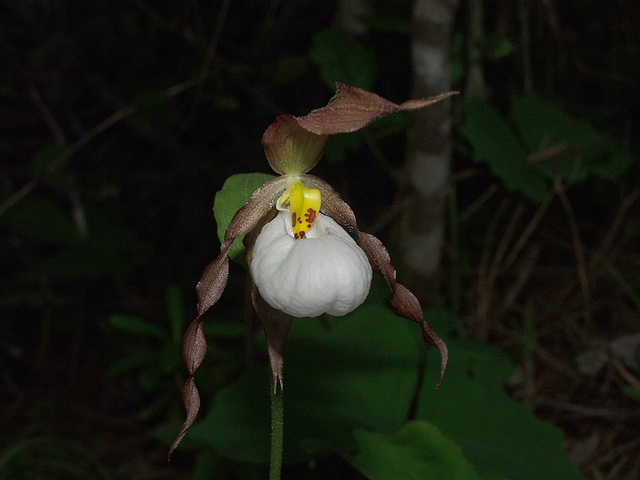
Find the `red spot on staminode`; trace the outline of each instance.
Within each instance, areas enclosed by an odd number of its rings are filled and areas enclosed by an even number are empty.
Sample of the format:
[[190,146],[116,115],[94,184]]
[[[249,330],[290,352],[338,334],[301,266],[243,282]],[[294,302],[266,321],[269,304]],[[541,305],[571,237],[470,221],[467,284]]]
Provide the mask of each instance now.
[[309,224],[312,224],[315,220],[317,216],[317,212],[314,209],[310,208],[309,208],[305,214],[306,219]]

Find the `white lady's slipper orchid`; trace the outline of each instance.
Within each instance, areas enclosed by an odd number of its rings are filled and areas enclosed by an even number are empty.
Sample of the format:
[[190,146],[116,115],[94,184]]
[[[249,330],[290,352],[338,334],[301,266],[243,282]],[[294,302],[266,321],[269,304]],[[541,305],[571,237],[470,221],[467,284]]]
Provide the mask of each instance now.
[[[277,205],[279,212],[275,219],[264,226],[254,245],[250,268],[253,281],[262,297],[270,306],[294,317],[315,317],[325,313],[340,316],[351,312],[363,303],[369,291],[372,277],[372,268],[364,252],[347,232],[330,217],[320,213],[320,194],[317,189],[307,190],[302,183],[298,182],[284,193]],[[313,196],[311,201],[304,201],[306,192],[311,192]]]
[[[169,451],[169,456],[178,445],[195,419],[200,406],[200,398],[192,376],[205,357],[207,346],[203,331],[203,315],[221,296],[226,286],[229,272],[229,252],[235,239],[245,235],[247,259],[252,278],[252,302],[264,326],[273,378],[273,388],[282,387],[283,357],[289,330],[293,317],[311,317],[323,314],[343,315],[357,308],[368,295],[373,270],[383,275],[392,290],[391,303],[398,315],[414,321],[421,326],[425,341],[438,348],[442,356],[441,379],[448,359],[447,346],[424,318],[419,302],[407,288],[396,282],[396,273],[385,246],[374,236],[360,231],[352,210],[326,182],[306,173],[316,165],[322,155],[327,140],[333,134],[354,132],[386,114],[423,108],[456,93],[452,92],[428,98],[410,100],[401,104],[395,104],[375,94],[338,82],[336,93],[326,106],[315,110],[303,117],[281,115],[265,130],[262,141],[267,159],[273,170],[280,175],[259,187],[243,207],[237,211],[227,228],[217,257],[206,267],[196,288],[198,295],[198,316],[185,332],[182,349],[189,376],[183,387],[183,402],[188,413],[183,428]],[[274,214],[274,207],[279,210],[274,220],[264,224]]]

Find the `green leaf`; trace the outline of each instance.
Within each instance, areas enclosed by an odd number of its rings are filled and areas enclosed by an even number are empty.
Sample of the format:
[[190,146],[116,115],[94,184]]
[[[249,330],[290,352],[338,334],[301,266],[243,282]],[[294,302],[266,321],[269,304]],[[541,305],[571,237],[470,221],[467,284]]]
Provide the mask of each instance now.
[[225,464],[213,449],[206,449],[197,456],[195,467],[194,480],[223,480],[231,477],[230,472],[226,471]]
[[502,180],[506,187],[522,194],[535,203],[541,203],[547,195],[547,183],[540,171],[528,162],[526,154],[517,137],[509,125],[494,108],[484,101],[479,99],[471,99],[464,105],[465,115],[465,123],[460,130],[470,142],[474,151],[473,155],[476,161],[488,164],[493,174]]
[[153,337],[163,341],[168,339],[169,335],[163,328],[158,325],[151,323],[144,319],[136,316],[123,314],[114,314],[109,318],[109,322],[113,327],[122,332],[134,335],[138,335],[146,337]]
[[433,424],[421,420],[408,423],[395,434],[382,434],[358,429],[353,433],[360,447],[358,455],[345,455],[345,459],[371,480],[405,480],[428,479],[469,480],[480,480],[473,467],[465,457],[460,448],[455,442],[448,438]]
[[[530,408],[520,404],[507,395],[503,387],[514,371],[514,367],[506,356],[481,344],[448,339],[449,361],[444,379],[438,391],[427,386],[438,381],[437,368],[428,368],[419,404],[418,419],[431,422],[438,426],[442,433],[460,445],[465,456],[473,465],[477,473],[483,478],[507,478],[514,480],[564,479],[569,480],[582,478],[563,451],[563,436],[559,429],[536,418]],[[429,352],[428,365],[439,365],[438,351]]]
[[322,80],[333,91],[337,80],[365,90],[372,90],[374,85],[376,70],[375,60],[363,45],[344,33],[332,29],[328,29],[315,34],[313,40],[313,45],[310,51],[311,60],[319,67]]
[[590,173],[611,181],[615,180],[626,171],[634,161],[630,156],[621,152],[617,143],[598,133],[588,121],[568,115],[555,104],[538,99],[532,95],[513,98],[512,109],[515,121],[528,150],[539,157],[534,165],[548,178],[553,179],[557,177],[567,181],[576,182],[583,181]]
[[[217,223],[217,233],[221,242],[224,241],[224,236],[228,225],[237,211],[242,208],[257,188],[275,177],[273,175],[258,173],[250,173],[248,174],[237,174],[230,177],[226,180],[221,190],[216,194],[214,204],[214,216]],[[239,259],[244,252],[244,246],[242,243],[242,236],[236,239],[229,252],[229,257],[235,260]]]
[[[405,426],[417,379],[417,367],[421,358],[422,337],[416,325],[399,318],[381,304],[366,304],[342,318],[328,317],[326,322],[313,319],[296,319],[292,325],[285,360],[285,423],[284,456],[287,463],[304,461],[330,452],[338,453],[371,478],[427,478],[475,478],[473,471],[484,480],[531,480],[545,478],[580,479],[579,475],[562,450],[562,435],[558,429],[535,418],[530,409],[511,399],[502,388],[515,369],[504,355],[478,343],[449,340],[449,364],[442,386],[437,390],[440,360],[438,352],[432,349],[427,356],[425,380],[421,390],[416,421]],[[223,457],[239,462],[265,464],[269,461],[270,437],[269,367],[264,364],[251,367],[233,384],[218,392],[211,410],[204,420],[191,428],[186,440],[212,448]],[[424,476],[419,473],[444,467],[452,462],[457,477],[438,475]]]
[[[389,433],[398,430],[404,424],[417,377],[420,337],[418,328],[380,305],[365,305],[353,313],[341,318],[330,318],[328,327],[314,319],[295,319],[288,342],[285,363],[285,462],[293,462],[308,459],[318,452],[337,451],[352,452],[357,445],[351,433],[356,428]],[[225,457],[244,462],[265,463],[269,461],[270,415],[269,384],[271,375],[266,365],[252,367],[240,377],[238,381],[218,394],[212,410],[203,422],[192,427],[187,437],[209,444]]]
[[495,60],[503,58],[509,55],[513,52],[513,45],[505,35],[497,32],[493,32],[486,35],[478,42],[477,46],[483,56]]
[[425,317],[429,323],[440,335],[449,336],[455,331],[456,327],[460,326],[461,322],[460,318],[450,311],[440,307],[435,307],[425,311]]

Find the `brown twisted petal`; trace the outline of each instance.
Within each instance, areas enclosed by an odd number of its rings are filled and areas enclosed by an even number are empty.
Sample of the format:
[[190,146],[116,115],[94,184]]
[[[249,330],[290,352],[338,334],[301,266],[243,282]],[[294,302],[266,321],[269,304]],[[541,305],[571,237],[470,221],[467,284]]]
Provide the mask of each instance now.
[[219,300],[227,284],[229,269],[229,261],[228,254],[232,244],[237,237],[250,233],[260,222],[262,218],[270,213],[275,202],[283,192],[287,181],[287,177],[278,177],[264,184],[256,190],[246,204],[235,215],[227,228],[225,235],[225,241],[221,244],[220,253],[205,269],[196,287],[198,298],[198,316],[190,325],[184,335],[182,345],[183,358],[188,369],[189,376],[183,387],[183,401],[187,415],[183,428],[169,450],[169,457],[181,441],[189,428],[195,420],[200,406],[200,399],[198,391],[193,379],[193,375],[204,359],[207,349],[206,340],[203,333],[203,314]]
[[306,130],[318,135],[332,135],[338,133],[347,133],[357,131],[373,121],[385,115],[396,112],[413,110],[423,108],[459,92],[449,92],[432,97],[410,100],[400,104],[396,104],[373,93],[341,82],[336,82],[336,93],[330,100],[326,106],[312,111],[308,115],[296,118],[299,125]]
[[350,227],[355,233],[357,243],[366,255],[374,270],[382,274],[392,290],[391,303],[397,315],[414,321],[421,326],[424,340],[439,349],[442,360],[439,386],[445,372],[448,359],[448,350],[446,344],[424,318],[423,312],[418,300],[408,289],[396,281],[396,272],[386,249],[380,240],[374,236],[360,231],[357,226],[355,215],[350,207],[328,183],[315,176],[306,174],[299,177],[306,186],[320,190],[323,200],[321,211],[330,216],[341,225]]

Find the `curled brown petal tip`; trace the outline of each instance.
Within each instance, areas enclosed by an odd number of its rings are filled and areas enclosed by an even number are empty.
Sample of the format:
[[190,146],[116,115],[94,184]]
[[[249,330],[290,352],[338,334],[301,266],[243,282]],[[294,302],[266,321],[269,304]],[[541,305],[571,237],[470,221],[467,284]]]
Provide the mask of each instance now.
[[274,394],[279,384],[282,391],[284,383],[283,378],[284,356],[287,339],[293,317],[285,313],[270,306],[261,296],[256,286],[252,283],[252,303],[263,325],[267,342],[268,353],[272,374],[272,386]]
[[436,347],[440,351],[441,357],[441,367],[440,378],[437,386],[439,387],[442,381],[448,360],[448,350],[446,344],[429,323],[424,320],[423,312],[418,300],[413,293],[401,284],[395,282],[395,288],[392,287],[393,292],[392,294],[391,303],[397,314],[404,317],[415,321],[421,326],[423,333],[423,337],[426,342]]
[[185,333],[182,344],[183,357],[189,372],[189,376],[182,389],[182,397],[187,416],[182,429],[173,443],[170,448],[168,454],[169,459],[174,451],[185,436],[187,431],[196,419],[200,406],[200,397],[193,378],[193,374],[203,361],[206,354],[207,348],[206,340],[203,333],[203,321],[201,315],[193,321]]

